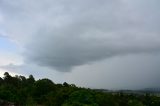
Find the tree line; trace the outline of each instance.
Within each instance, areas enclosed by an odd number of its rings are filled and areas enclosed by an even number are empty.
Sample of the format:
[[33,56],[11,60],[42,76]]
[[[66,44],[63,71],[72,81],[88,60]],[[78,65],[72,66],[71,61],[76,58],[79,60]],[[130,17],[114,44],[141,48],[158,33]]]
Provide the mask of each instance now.
[[69,84],[65,82],[62,84],[56,84],[52,81],[51,80],[46,78],[37,80],[36,81],[32,74],[27,78],[24,76],[19,75],[12,76],[7,72],[5,72],[3,78],[0,77],[0,106],[6,106],[6,104],[14,104],[14,106],[39,106],[37,105],[46,106],[160,106],[160,97],[149,95],[151,94],[141,95],[131,94],[115,93],[117,94],[110,93],[106,93],[98,91],[97,91],[87,88],[75,87],[77,86],[73,84]]

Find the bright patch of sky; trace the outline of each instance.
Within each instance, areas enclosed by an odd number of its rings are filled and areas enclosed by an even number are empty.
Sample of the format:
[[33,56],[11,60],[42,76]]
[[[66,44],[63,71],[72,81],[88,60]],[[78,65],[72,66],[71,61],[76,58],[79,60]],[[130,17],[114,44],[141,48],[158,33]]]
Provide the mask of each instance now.
[[15,43],[11,41],[8,37],[1,36],[0,39],[0,62],[1,66],[3,62],[5,65],[7,63],[11,63],[15,61],[17,61],[18,58],[17,58],[19,50]]
[[16,73],[6,70],[2,69],[0,69],[0,77],[3,78],[4,77],[4,73],[6,72],[10,72],[8,73],[13,76],[18,75],[20,74]]
[[18,48],[17,48],[16,44],[15,44],[11,41],[8,39],[4,37],[0,37],[0,52],[5,52],[3,51],[8,52],[12,52],[13,53],[17,52]]
[[[0,37],[0,66],[4,66],[3,65],[14,63],[12,64],[22,64],[22,60],[20,56],[19,55],[19,50],[18,46],[7,37],[4,37],[3,35],[1,36]],[[8,71],[11,75],[15,75],[19,73],[12,72],[6,69],[4,69],[0,68],[0,77],[3,77],[4,72]]]

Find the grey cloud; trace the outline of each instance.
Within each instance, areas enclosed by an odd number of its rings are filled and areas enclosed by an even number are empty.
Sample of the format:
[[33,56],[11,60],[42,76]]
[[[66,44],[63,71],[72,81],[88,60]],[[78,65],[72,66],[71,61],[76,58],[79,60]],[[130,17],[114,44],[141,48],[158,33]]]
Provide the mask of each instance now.
[[[159,63],[160,61],[160,55],[158,54],[146,54],[140,53],[142,54],[131,54],[120,56],[115,56],[112,58],[106,59],[102,61],[98,61],[90,65],[85,65],[78,67],[76,67],[72,73],[68,73],[68,75],[66,79],[67,82],[76,83],[76,85],[82,86],[86,85],[85,86],[92,88],[98,88],[117,89],[140,89],[153,87],[157,88],[160,87],[159,82],[160,82],[159,78],[160,74],[159,68],[160,69]],[[82,77],[83,75],[83,79]]]
[[[81,65],[88,64],[111,57],[119,55],[123,55],[135,53],[159,53],[160,49],[160,43],[159,28],[160,24],[159,20],[160,16],[159,7],[159,1],[153,0],[152,3],[148,0],[142,0],[139,2],[136,0],[134,2],[131,0],[115,0],[111,1],[109,0],[95,1],[97,0],[75,1],[71,0],[67,2],[63,0],[59,1],[60,2],[50,0],[37,2],[33,1],[30,3],[25,0],[20,2],[12,2],[11,3],[3,1],[4,15],[8,18],[9,22],[6,22],[6,28],[11,29],[10,33],[21,42],[24,42],[23,46],[25,49],[24,53],[25,61],[29,63],[34,63],[39,65],[48,67],[55,68],[59,71],[63,71],[63,72],[72,70],[73,67]],[[13,12],[14,14],[13,20],[8,16],[13,16]],[[16,24],[16,28],[12,27]]]
[[14,63],[11,63],[7,65],[1,65],[0,67],[1,69],[5,69],[10,71],[14,71],[13,72],[20,69],[21,67],[22,69],[22,66],[13,64]]

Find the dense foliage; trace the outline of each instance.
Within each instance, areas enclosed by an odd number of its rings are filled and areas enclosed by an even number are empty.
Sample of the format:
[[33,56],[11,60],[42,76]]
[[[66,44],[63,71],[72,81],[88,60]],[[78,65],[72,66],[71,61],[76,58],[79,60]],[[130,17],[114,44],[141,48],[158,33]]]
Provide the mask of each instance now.
[[76,87],[74,84],[69,84],[65,82],[62,84],[56,84],[51,81],[52,80],[46,79],[40,79],[36,81],[32,75],[31,75],[27,78],[23,76],[17,76],[17,75],[13,77],[7,72],[5,72],[3,78],[0,78],[0,106],[2,106],[10,103],[14,103],[14,105],[19,106],[35,106],[39,105],[44,106],[160,106],[160,98],[156,96],[152,96],[148,94],[142,95],[131,94],[115,93],[106,93],[89,89]]

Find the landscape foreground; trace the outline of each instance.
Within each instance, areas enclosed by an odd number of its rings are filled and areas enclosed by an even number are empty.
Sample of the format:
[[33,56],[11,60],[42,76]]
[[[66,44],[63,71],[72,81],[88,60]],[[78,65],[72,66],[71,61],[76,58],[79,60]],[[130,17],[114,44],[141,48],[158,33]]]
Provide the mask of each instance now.
[[62,84],[56,84],[49,79],[45,78],[43,79],[35,80],[33,76],[31,74],[27,79],[25,76],[21,76],[15,75],[17,76],[12,76],[7,72],[5,72],[3,78],[0,77],[0,106],[160,106],[160,96],[156,95],[155,93],[149,92],[145,92],[137,93],[133,91],[128,92],[117,91],[119,92],[114,92],[108,91],[110,92],[104,92],[103,90],[97,89],[93,89],[77,87],[73,84],[69,84],[65,82]]

